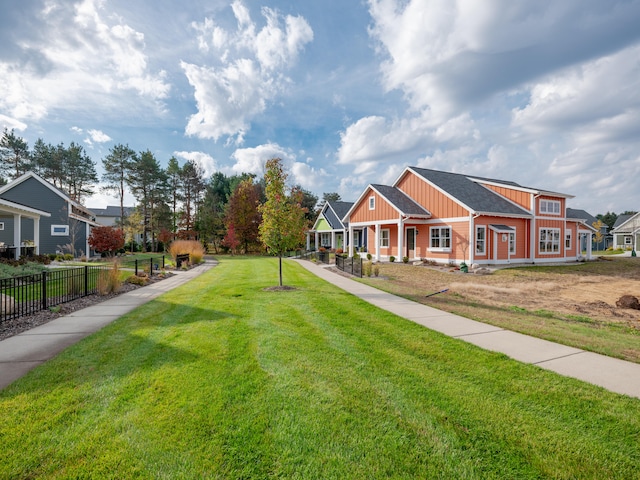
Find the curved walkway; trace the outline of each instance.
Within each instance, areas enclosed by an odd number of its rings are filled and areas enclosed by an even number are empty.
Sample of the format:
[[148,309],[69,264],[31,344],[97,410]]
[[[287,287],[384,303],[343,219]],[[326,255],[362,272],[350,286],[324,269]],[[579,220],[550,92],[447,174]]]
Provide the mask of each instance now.
[[128,312],[168,291],[189,281],[217,264],[215,260],[205,259],[204,263],[186,271],[177,270],[171,277],[144,287],[120,295],[100,303],[74,312],[68,315],[60,317],[40,326],[0,341],[0,390],[23,376],[37,366],[52,358],[68,347],[102,328]]
[[603,387],[613,392],[640,398],[640,364],[629,362],[540,339],[476,321],[443,311],[387,293],[328,270],[322,266],[306,260],[295,260],[307,269],[319,277],[358,297],[378,307],[443,334],[474,344],[485,349],[503,353],[516,360],[526,363],[533,364],[545,369]]

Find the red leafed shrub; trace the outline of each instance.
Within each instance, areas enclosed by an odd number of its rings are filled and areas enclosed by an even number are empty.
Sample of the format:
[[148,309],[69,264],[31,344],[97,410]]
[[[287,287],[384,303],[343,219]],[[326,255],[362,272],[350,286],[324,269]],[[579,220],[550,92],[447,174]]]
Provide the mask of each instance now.
[[124,247],[125,239],[124,232],[120,229],[109,226],[101,226],[97,227],[93,227],[88,240],[90,246],[96,250],[97,252],[104,253],[111,255],[118,250]]

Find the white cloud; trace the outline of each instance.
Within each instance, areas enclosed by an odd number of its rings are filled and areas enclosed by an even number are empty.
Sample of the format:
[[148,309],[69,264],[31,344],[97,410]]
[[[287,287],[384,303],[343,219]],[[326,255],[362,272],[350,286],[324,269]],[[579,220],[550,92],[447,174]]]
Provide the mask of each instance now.
[[299,53],[313,38],[313,33],[307,21],[301,17],[288,15],[283,17],[278,11],[266,7],[261,10],[267,24],[261,29],[252,21],[249,9],[242,2],[235,0],[231,6],[238,24],[236,31],[225,30],[208,17],[201,23],[193,23],[192,26],[197,33],[197,39],[200,50],[210,54],[211,65],[199,65],[183,61],[181,66],[189,82],[193,86],[198,112],[190,117],[185,131],[187,135],[217,140],[223,136],[234,137],[235,144],[241,144],[253,118],[265,111],[267,104],[283,91],[283,86],[290,82],[285,73],[296,61]]
[[185,151],[175,151],[174,154],[176,157],[195,162],[202,168],[204,172],[206,177],[210,177],[214,173],[218,171],[217,164],[213,157],[206,153],[193,151],[189,152]]
[[0,114],[0,130],[5,130],[3,129],[12,130],[23,131],[27,128],[26,124],[8,116]]
[[264,169],[265,163],[270,159],[279,157],[287,168],[295,162],[296,155],[277,144],[270,143],[255,147],[238,149],[232,154],[232,158],[236,162],[231,168],[235,174],[250,173],[254,174],[260,177],[264,175]]
[[112,140],[109,136],[102,132],[102,131],[94,129],[93,129],[88,130],[88,131],[90,143],[104,143],[108,142]]
[[39,23],[40,30],[38,35],[19,39],[22,57],[0,63],[0,108],[16,118],[38,120],[43,118],[53,109],[106,111],[129,103],[129,97],[132,93],[137,96],[140,108],[156,107],[159,101],[167,97],[170,86],[166,83],[164,72],[149,72],[143,34],[104,12],[103,1],[86,0],[75,4],[50,4],[39,12],[34,20]]

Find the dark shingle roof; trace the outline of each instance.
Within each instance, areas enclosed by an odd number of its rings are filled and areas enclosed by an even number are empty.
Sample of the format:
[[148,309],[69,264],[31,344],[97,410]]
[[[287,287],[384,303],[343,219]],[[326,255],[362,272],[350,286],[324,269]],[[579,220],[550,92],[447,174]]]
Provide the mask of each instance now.
[[[120,217],[121,210],[119,206],[108,206],[104,209],[96,208],[89,208],[96,216],[107,216]],[[130,214],[134,209],[134,207],[124,207],[125,216]]]
[[390,204],[394,206],[401,212],[406,215],[411,216],[411,215],[430,216],[430,212],[428,211],[413,200],[400,190],[395,187],[384,185],[375,184],[370,186],[374,189],[387,200]]
[[633,215],[629,214],[622,214],[617,217],[617,218],[615,223],[613,227],[614,229],[619,227],[624,223],[628,221]]
[[331,207],[335,212],[338,218],[342,219],[346,215],[353,205],[353,202],[336,201],[338,202],[329,202]]
[[585,220],[588,225],[591,226],[598,220],[587,212],[585,210],[579,209],[566,208],[566,218]]
[[[461,202],[475,212],[515,215],[531,215],[528,211],[507,200],[498,194],[470,179],[475,178],[480,179],[480,177],[471,177],[464,175],[420,168],[411,167],[412,170],[450,195]],[[513,182],[509,182],[485,178],[481,180],[493,183],[500,183],[506,186],[525,188]]]

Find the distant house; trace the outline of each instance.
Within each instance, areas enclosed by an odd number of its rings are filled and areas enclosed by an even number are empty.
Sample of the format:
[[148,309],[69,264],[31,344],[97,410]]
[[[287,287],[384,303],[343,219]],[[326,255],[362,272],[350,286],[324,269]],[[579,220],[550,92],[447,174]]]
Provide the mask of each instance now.
[[[112,206],[110,205],[103,209],[97,208],[90,208],[91,212],[94,214],[96,222],[101,225],[108,226],[122,225],[121,210],[120,206]],[[135,209],[134,207],[124,207],[124,213],[125,217],[129,216]]]
[[51,253],[62,253],[66,250],[73,250],[76,255],[89,255],[93,254],[88,243],[91,227],[98,225],[92,212],[79,203],[73,200],[65,193],[33,172],[28,172],[0,188],[0,204],[4,202],[14,206],[21,205],[18,209],[12,212],[7,205],[1,212],[2,229],[0,229],[0,241],[16,249],[16,258],[19,254],[18,246],[24,247],[33,243],[34,253],[46,254]]
[[[455,263],[468,262],[481,264],[540,263],[574,260],[582,255],[582,245],[586,251],[587,259],[591,257],[591,236],[595,230],[577,210],[567,211],[566,201],[574,196],[542,189],[522,186],[514,182],[412,167],[407,167],[392,186],[369,185],[341,220],[348,225],[349,234],[357,229],[364,229],[368,238],[368,250],[377,260],[407,257],[411,260],[423,259],[441,263]],[[349,255],[354,253],[349,244]]]
[[632,215],[619,215],[611,232],[613,236],[613,248],[615,249],[620,248],[637,250],[638,245],[640,245],[640,212]]
[[[313,227],[307,234],[307,250],[311,250],[311,240],[313,236],[313,246],[317,249],[321,247],[330,250],[344,249],[348,233],[348,224],[343,223],[342,219],[349,210],[353,204],[349,202],[337,201],[331,202],[327,201],[323,206],[315,222]],[[366,247],[366,237],[363,233],[363,229],[354,229],[353,234],[354,240],[353,244],[355,248]]]

